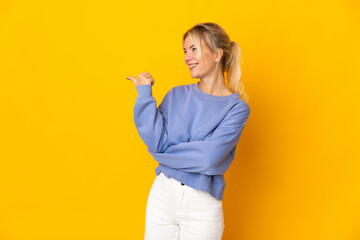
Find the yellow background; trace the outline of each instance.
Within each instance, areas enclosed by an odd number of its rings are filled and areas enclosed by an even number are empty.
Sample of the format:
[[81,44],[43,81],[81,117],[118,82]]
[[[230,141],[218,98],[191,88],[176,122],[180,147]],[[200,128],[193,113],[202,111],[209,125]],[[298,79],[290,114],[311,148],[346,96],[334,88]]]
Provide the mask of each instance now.
[[251,109],[251,114],[238,145],[235,160],[225,175],[226,185],[223,203],[225,218],[224,239],[259,240],[360,240],[359,86],[360,48],[360,5],[358,1],[333,0],[321,1],[213,1],[126,1],[18,1],[2,0],[0,7],[0,240],[42,240],[143,239],[146,203],[148,194],[154,179],[157,163],[151,156],[138,134],[133,121],[133,108],[137,95],[133,83],[125,78],[149,71],[154,78],[153,95],[159,104],[167,91],[176,85],[196,83],[199,79],[192,79],[184,61],[181,38],[184,32],[198,22],[212,21],[224,27],[231,39],[240,43],[244,65],[243,80]]

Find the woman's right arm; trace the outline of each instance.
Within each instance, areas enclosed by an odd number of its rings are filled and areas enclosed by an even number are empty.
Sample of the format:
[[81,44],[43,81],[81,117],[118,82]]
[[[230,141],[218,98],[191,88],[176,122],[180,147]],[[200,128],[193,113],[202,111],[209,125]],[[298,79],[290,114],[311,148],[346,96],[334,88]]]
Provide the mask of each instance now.
[[161,153],[165,151],[168,146],[168,134],[167,127],[168,115],[168,111],[170,95],[171,90],[167,93],[158,108],[156,106],[156,101],[152,94],[152,85],[138,85],[136,89],[138,96],[135,101],[134,112],[134,121],[137,129],[141,138],[151,151]]

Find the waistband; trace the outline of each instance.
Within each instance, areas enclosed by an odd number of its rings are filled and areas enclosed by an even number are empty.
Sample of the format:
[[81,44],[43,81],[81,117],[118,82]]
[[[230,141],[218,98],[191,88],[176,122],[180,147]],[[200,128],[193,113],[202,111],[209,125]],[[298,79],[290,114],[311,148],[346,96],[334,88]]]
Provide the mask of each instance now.
[[171,177],[168,178],[163,172],[159,172],[161,173],[156,177],[158,177],[162,179],[160,180],[167,181],[171,184],[173,184],[179,186],[180,188],[187,189],[191,191],[197,195],[198,197],[199,195],[199,190],[198,190],[186,185],[179,181]]

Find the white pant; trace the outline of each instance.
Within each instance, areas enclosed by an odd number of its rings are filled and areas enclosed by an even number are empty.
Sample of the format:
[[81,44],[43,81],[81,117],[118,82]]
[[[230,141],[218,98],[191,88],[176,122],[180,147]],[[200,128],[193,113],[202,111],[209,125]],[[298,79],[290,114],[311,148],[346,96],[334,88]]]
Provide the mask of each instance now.
[[156,176],[148,197],[146,209],[145,230],[145,240],[221,240],[224,229],[224,216],[222,206],[222,201],[215,198],[207,192],[195,189],[181,183],[173,178],[167,178],[162,172]]

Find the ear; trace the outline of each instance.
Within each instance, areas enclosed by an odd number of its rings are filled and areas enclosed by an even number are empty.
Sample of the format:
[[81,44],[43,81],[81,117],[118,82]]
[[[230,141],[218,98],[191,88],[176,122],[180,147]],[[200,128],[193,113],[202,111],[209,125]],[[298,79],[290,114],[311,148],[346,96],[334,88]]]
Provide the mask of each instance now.
[[221,59],[223,55],[223,51],[220,47],[219,49],[218,47],[217,52],[215,56],[215,60],[216,62],[220,62]]

